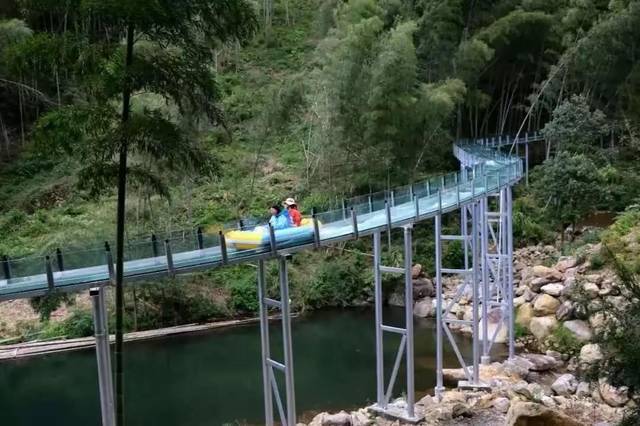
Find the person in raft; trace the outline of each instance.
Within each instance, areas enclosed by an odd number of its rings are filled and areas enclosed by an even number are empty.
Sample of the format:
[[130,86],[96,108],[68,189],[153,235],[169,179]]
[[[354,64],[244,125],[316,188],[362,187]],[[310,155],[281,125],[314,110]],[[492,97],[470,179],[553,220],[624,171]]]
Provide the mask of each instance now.
[[284,203],[286,207],[288,213],[289,219],[291,226],[295,227],[299,227],[301,225],[302,219],[301,213],[299,211],[295,199],[291,198],[287,198]]
[[270,207],[271,218],[269,219],[269,223],[274,230],[278,230],[283,229],[290,227],[290,221],[288,215],[286,211],[282,211],[281,207],[277,205],[274,205]]

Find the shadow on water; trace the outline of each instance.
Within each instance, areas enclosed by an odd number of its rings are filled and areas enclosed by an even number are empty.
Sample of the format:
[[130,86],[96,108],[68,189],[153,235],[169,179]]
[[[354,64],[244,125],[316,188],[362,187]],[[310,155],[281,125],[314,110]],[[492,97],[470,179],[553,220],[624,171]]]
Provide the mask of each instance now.
[[[127,344],[125,355],[126,417],[128,425],[189,426],[235,424],[261,424],[263,415],[259,325],[253,325]],[[295,377],[297,410],[303,421],[318,412],[361,407],[371,402],[375,396],[375,343],[373,311],[369,309],[321,311],[295,320],[293,326]],[[100,421],[94,350],[64,353],[0,364],[0,411],[3,424],[15,426],[55,425],[76,426],[98,425]],[[420,396],[430,392],[435,383],[435,321],[415,318],[415,346],[416,388]],[[388,378],[400,337],[385,336],[385,362]],[[279,321],[271,325],[273,356],[281,360],[281,341]],[[391,325],[403,325],[403,309],[385,308],[385,322]],[[444,367],[457,367],[454,352],[446,345]],[[459,337],[461,351],[467,356],[471,350],[470,339]],[[402,393],[405,371],[401,371],[394,396]]]

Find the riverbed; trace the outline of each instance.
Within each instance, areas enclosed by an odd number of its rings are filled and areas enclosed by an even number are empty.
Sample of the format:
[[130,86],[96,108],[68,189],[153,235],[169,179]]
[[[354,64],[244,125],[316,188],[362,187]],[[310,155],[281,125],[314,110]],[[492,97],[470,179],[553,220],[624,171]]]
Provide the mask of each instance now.
[[[263,414],[259,324],[249,325],[146,341],[128,343],[125,347],[125,414],[128,426],[188,426],[238,424],[262,424]],[[299,317],[293,321],[293,336],[296,400],[299,420],[308,419],[318,412],[361,407],[373,401],[375,394],[375,350],[374,315],[371,309],[321,311]],[[49,425],[80,426],[99,425],[100,420],[95,350],[84,350],[0,363],[0,414],[3,424],[14,426],[34,426]],[[419,394],[430,392],[435,383],[435,324],[433,320],[415,318],[415,366],[416,388]],[[385,336],[385,366],[390,370],[399,340],[396,336]],[[271,324],[272,352],[277,359],[281,359],[280,330],[279,321]],[[403,309],[384,308],[385,321],[391,325],[403,325]],[[458,367],[453,352],[447,344],[445,352],[445,367]],[[470,340],[460,335],[457,339],[465,356],[471,352]],[[395,395],[402,394],[403,370],[399,376]]]

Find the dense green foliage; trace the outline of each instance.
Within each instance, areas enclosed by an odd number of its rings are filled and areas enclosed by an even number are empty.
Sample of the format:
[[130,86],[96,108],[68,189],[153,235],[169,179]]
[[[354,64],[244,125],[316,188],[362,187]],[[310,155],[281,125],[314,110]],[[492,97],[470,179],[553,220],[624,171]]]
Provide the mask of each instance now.
[[[108,7],[107,3],[78,1],[52,2],[18,0],[19,7],[0,8],[0,253],[16,257],[49,253],[62,246],[70,263],[80,261],[72,251],[90,246],[101,257],[103,240],[113,241],[116,209],[113,185],[121,132],[132,138],[127,216],[127,239],[201,226],[208,232],[217,234],[223,223],[251,216],[264,217],[266,206],[292,195],[300,200],[303,212],[335,206],[341,197],[411,182],[457,166],[450,152],[454,138],[543,129],[547,141],[534,158],[530,188],[518,187],[513,229],[518,243],[551,242],[596,210],[624,211],[640,194],[638,155],[640,147],[639,58],[640,5],[633,1],[512,0],[483,2],[458,0],[301,0],[250,2],[262,28],[251,38],[236,19],[222,22],[222,27],[185,27],[166,33],[158,29],[182,22],[191,11],[185,7],[174,17],[132,6],[141,27],[130,72],[123,70],[123,23],[119,17],[90,26],[78,25],[87,10],[77,6]],[[150,283],[126,290],[125,329],[143,329],[254,314],[257,309],[254,267],[235,267]],[[360,241],[333,249],[296,255],[290,267],[292,303],[299,310],[366,303],[371,298],[370,242]],[[630,209],[603,238],[633,271],[640,270],[634,254],[637,232],[638,210]],[[90,315],[75,306],[67,319],[42,325],[42,335],[87,335]],[[415,261],[433,274],[433,237],[430,225],[415,229]],[[127,77],[132,80],[132,122],[124,128],[118,124],[120,94]],[[45,320],[62,300],[46,298],[33,302]],[[459,266],[461,251],[458,244],[447,244],[444,255],[447,266]],[[268,267],[269,293],[277,297],[277,270]],[[389,264],[400,265],[399,251],[394,247],[384,260]],[[573,347],[560,330],[555,338],[562,347]],[[193,2],[184,4],[239,5],[246,2]],[[386,292],[402,283],[385,281]],[[234,38],[251,39],[242,47]],[[445,224],[455,233],[456,222]],[[605,260],[591,258],[592,266]]]

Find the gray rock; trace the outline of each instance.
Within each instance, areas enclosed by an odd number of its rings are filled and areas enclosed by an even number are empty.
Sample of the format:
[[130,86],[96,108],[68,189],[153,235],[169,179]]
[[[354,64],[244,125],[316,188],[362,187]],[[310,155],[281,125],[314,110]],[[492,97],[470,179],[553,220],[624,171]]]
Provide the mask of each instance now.
[[534,303],[534,311],[535,315],[540,316],[550,315],[555,313],[560,304],[559,300],[554,297],[547,294],[540,294],[536,299]]
[[556,317],[559,321],[564,321],[569,320],[572,318],[574,311],[574,307],[572,301],[566,300],[559,306],[555,313]]
[[405,305],[405,299],[403,294],[396,292],[395,292],[390,295],[388,302],[390,306],[404,307]]
[[545,425],[546,426],[583,426],[579,422],[558,411],[533,402],[514,401],[511,405],[504,423],[507,426]]
[[424,278],[418,278],[413,281],[413,294],[415,299],[434,296],[435,294],[434,286],[431,280]]
[[524,381],[521,381],[517,382],[511,386],[511,391],[528,399],[532,399],[533,395],[528,387],[528,384]]
[[595,283],[590,282],[587,282],[583,283],[582,288],[586,295],[592,299],[598,297],[600,289],[599,288]]
[[622,407],[629,402],[628,388],[624,386],[617,388],[609,384],[604,378],[603,378],[599,380],[598,387],[599,392],[601,397],[605,403],[612,407]]
[[472,413],[470,408],[467,404],[460,402],[456,402],[452,407],[452,418],[463,417],[471,417]]
[[524,354],[522,356],[533,364],[533,366],[530,370],[541,372],[539,371],[547,371],[556,367],[557,361],[553,357],[541,354]]
[[414,306],[414,315],[423,318],[430,317],[434,317],[436,312],[431,298],[427,297],[423,299],[416,302]]
[[563,291],[564,287],[561,283],[551,283],[545,285],[540,288],[542,292],[551,296],[557,297],[561,295]]
[[522,296],[523,296],[526,302],[531,302],[535,299],[536,295],[536,293],[535,293],[528,288],[525,288],[525,290]]
[[494,408],[498,411],[502,413],[507,413],[511,404],[509,399],[504,397],[499,397],[494,400],[492,404]]
[[505,373],[510,374],[515,374],[521,377],[525,377],[534,366],[532,362],[520,356],[516,356],[504,362],[503,366]]
[[567,269],[574,268],[577,264],[578,263],[576,258],[571,256],[562,256],[558,261],[555,266],[555,270],[556,269],[561,272],[564,273]]
[[419,278],[422,273],[423,268],[422,265],[417,263],[418,264],[413,265],[411,272],[413,280],[414,279]]
[[586,365],[591,365],[602,360],[603,359],[603,355],[600,348],[599,344],[585,344],[581,349],[579,358],[581,363],[588,364]]
[[536,278],[535,278],[531,281],[529,286],[531,290],[532,291],[536,293],[540,292],[542,287],[550,282],[549,281],[548,279],[543,277],[538,277]]
[[590,327],[588,323],[584,321],[580,320],[572,320],[564,322],[563,326],[571,332],[574,336],[578,340],[582,342],[589,342],[592,338],[592,332]]
[[580,398],[587,398],[591,395],[591,391],[589,383],[585,382],[580,382],[577,386],[575,395]]
[[555,394],[563,396],[571,395],[575,393],[578,385],[576,378],[571,374],[563,374],[557,378],[551,386],[551,388]]
[[543,341],[547,337],[558,327],[558,322],[555,317],[555,315],[548,315],[550,316],[536,317],[532,318],[529,324],[529,328],[531,332],[539,341]]

